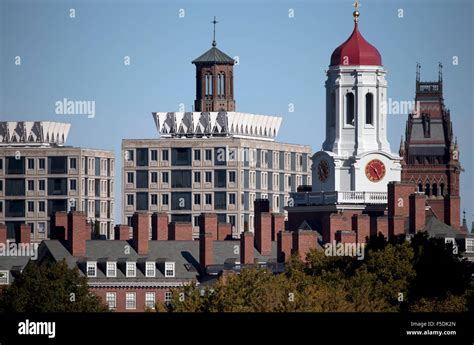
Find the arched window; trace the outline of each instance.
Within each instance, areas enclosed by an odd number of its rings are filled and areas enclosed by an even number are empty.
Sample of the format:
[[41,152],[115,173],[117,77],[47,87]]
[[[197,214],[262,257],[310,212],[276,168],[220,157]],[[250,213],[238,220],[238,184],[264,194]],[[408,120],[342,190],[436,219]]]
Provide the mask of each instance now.
[[212,74],[208,73],[205,77],[205,95],[207,96],[211,96],[213,92],[212,89]]
[[432,188],[432,192],[433,196],[438,196],[438,187],[436,183],[434,184],[433,184]]
[[423,192],[423,186],[420,182],[418,185],[418,192]]
[[347,93],[345,97],[346,99],[345,105],[346,115],[346,124],[353,125],[354,125],[354,115],[355,111],[354,106],[355,105],[354,100],[354,94],[352,93]]
[[373,94],[371,93],[367,93],[365,97],[365,104],[366,108],[365,119],[365,123],[368,124],[373,125]]
[[331,92],[330,98],[330,102],[329,121],[329,125],[330,127],[334,127],[335,126],[336,110],[336,96],[335,92]]
[[218,76],[218,96],[223,97],[225,94],[225,77],[224,73],[220,73]]
[[444,196],[445,192],[445,185],[446,184],[442,183],[440,185],[440,195],[443,196]]
[[430,193],[430,185],[428,182],[425,186],[425,194],[428,196],[432,195]]

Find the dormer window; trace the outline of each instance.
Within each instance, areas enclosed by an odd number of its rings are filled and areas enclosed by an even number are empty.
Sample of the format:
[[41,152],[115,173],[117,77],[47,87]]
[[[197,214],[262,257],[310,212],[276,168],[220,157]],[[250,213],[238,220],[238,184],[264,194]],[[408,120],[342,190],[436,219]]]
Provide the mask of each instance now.
[[166,262],[165,265],[165,277],[175,277],[175,263],[173,262]]
[[126,276],[129,277],[136,277],[136,263],[134,262],[127,262],[126,265]]
[[146,277],[155,277],[155,262],[146,262],[145,273],[146,273]]
[[90,277],[96,277],[97,275],[97,264],[96,262],[88,261],[87,264],[87,276]]
[[107,262],[107,268],[106,273],[107,277],[116,277],[116,262]]
[[0,271],[0,285],[8,285],[9,283],[9,271],[3,270],[4,271]]

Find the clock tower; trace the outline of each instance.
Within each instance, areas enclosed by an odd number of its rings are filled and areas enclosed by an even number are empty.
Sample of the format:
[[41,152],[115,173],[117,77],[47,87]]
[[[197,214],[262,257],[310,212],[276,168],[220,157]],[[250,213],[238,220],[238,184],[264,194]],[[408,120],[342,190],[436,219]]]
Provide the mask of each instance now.
[[401,157],[391,151],[387,136],[387,84],[380,54],[376,48],[366,41],[359,31],[358,22],[359,17],[358,4],[356,0],[354,14],[354,28],[351,36],[332,53],[326,81],[326,137],[321,150],[312,156],[313,192],[380,192],[386,193],[388,181],[400,181],[401,167]]

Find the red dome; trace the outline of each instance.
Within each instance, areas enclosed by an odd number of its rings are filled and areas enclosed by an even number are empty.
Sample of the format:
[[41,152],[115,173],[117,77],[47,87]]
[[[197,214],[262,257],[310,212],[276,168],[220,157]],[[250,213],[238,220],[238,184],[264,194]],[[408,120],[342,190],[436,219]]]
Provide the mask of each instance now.
[[382,64],[381,56],[377,49],[365,40],[361,33],[359,31],[357,22],[355,22],[355,26],[351,36],[332,53],[330,66],[347,65],[372,65],[381,66]]

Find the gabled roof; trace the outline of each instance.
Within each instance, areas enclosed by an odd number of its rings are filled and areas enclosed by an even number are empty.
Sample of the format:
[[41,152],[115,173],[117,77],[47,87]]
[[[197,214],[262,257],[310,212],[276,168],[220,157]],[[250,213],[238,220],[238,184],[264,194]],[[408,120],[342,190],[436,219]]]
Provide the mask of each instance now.
[[232,66],[235,62],[234,59],[229,56],[217,48],[216,47],[212,47],[207,51],[203,54],[191,62],[194,64],[208,63],[217,64],[232,64]]

